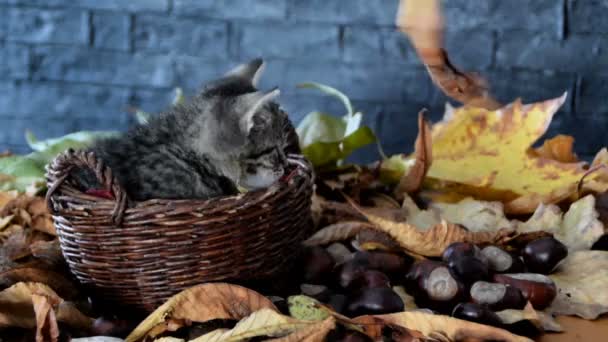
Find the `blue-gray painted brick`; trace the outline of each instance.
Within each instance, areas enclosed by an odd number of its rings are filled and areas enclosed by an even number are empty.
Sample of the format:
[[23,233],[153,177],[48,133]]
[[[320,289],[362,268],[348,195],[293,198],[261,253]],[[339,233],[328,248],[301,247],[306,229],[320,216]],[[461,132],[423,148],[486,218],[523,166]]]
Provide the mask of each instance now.
[[10,41],[14,41],[35,43],[87,44],[89,33],[88,16],[86,12],[78,10],[54,10],[56,9],[43,10],[32,8],[12,8],[7,11],[6,22],[7,20],[6,39]]
[[406,69],[401,65],[370,65],[362,67],[351,66],[340,63],[331,63],[315,64],[311,62],[294,62],[288,64],[284,77],[284,83],[290,83],[294,84],[303,82],[314,81],[330,85],[346,93],[346,95],[355,100],[396,102],[407,101],[414,101],[423,102],[430,99],[432,86],[427,74],[423,69]]
[[339,44],[339,32],[337,27],[332,25],[314,24],[303,23],[299,24],[280,22],[256,24],[241,23],[235,26],[236,34],[235,40],[237,55],[242,58],[247,58],[264,56],[266,58],[299,58],[319,60],[338,59],[340,55]]
[[473,30],[448,31],[445,35],[445,42],[447,51],[452,62],[458,67],[463,70],[478,70],[490,67],[493,59],[494,37],[491,32],[473,29]]
[[174,83],[175,74],[170,56],[153,54],[138,53],[131,55],[126,53],[103,51],[82,48],[52,47],[37,46],[34,51],[35,66],[33,72],[34,79],[51,80],[57,80],[111,84],[118,85],[158,87],[168,87]]
[[568,113],[572,111],[572,107],[576,78],[573,74],[549,72],[539,72],[508,70],[494,70],[483,74],[488,81],[492,93],[497,99],[503,103],[509,103],[520,97],[524,103],[530,103],[547,100],[561,96],[564,92],[568,92],[568,97],[565,102],[560,111],[564,113]]
[[583,120],[581,118],[563,115],[556,115],[552,121],[547,134],[544,136],[551,137],[560,134],[572,135],[575,140],[574,144],[576,152],[582,155],[594,155],[603,147],[608,147],[608,135],[606,135],[606,128],[608,128],[608,112],[596,112],[596,115]]
[[135,23],[135,48],[139,50],[151,50],[161,52],[173,52],[179,54],[198,56],[225,58],[228,45],[228,24],[220,21],[207,20],[203,21],[195,19],[182,18],[178,20],[174,18],[152,15],[137,16]]
[[608,34],[608,22],[606,19],[608,16],[608,1],[602,0],[568,0],[569,9],[568,20],[568,29],[570,32],[583,33],[599,33]]
[[[607,97],[608,93],[608,73],[601,74],[583,76],[580,85],[576,101],[577,111],[577,115],[600,116],[608,117],[608,101]],[[603,129],[604,133],[608,131],[608,125]],[[606,136],[608,140],[608,134]]]
[[[192,94],[200,90],[204,84],[221,76],[241,64],[250,61],[247,58],[237,59],[226,58],[222,60],[212,60],[205,58],[186,56],[176,56],[174,60],[176,79],[175,85],[183,87],[186,92]],[[285,61],[279,60],[265,59],[266,65],[258,87],[261,89],[270,89],[268,88],[279,86],[282,93],[288,93],[295,88],[295,83],[292,84],[284,82]]]
[[[70,6],[92,9],[107,10],[125,11],[136,12],[166,12],[169,7],[169,0],[69,0]],[[63,1],[64,5],[67,1]]]
[[[5,38],[8,27],[8,21],[6,20],[0,20],[0,40],[4,40]],[[0,18],[7,18],[8,14],[8,8],[4,7],[0,7]]]
[[359,62],[376,63],[383,58],[382,39],[382,29],[377,27],[363,26],[353,26],[344,28],[343,41],[343,57],[346,62]]
[[299,0],[284,0],[289,2],[288,14],[290,19],[301,21],[350,24],[357,23],[364,23],[390,26],[394,25],[398,2],[397,0],[380,0],[370,6],[370,0],[309,0],[305,1]]
[[5,43],[4,45],[0,45],[0,78],[15,79],[23,79],[28,77],[29,73],[30,54],[27,46],[10,43]]
[[481,1],[459,0],[444,0],[446,26],[448,30],[477,29],[496,29],[503,30],[524,28],[531,31],[540,32],[551,34],[555,37],[560,37],[563,31],[564,13],[563,2],[555,0],[485,0]]
[[169,108],[174,98],[175,93],[173,89],[153,90],[147,89],[133,89],[129,98],[129,105],[134,108],[140,109],[154,115],[159,113]]
[[[19,96],[17,91],[16,86],[14,81],[4,80],[0,79],[0,117],[5,116],[14,116],[15,114],[11,113],[14,109],[13,107],[15,103],[14,97]],[[1,126],[7,128],[11,126]]]
[[5,82],[0,84],[4,96],[0,96],[0,116],[27,117],[43,122],[60,121],[67,121],[75,117],[98,117],[102,118],[106,116],[121,115],[127,116],[124,112],[129,101],[129,90],[122,88],[77,84],[46,82],[22,82],[18,84]]
[[92,19],[93,40],[95,48],[110,49],[124,51],[128,51],[130,48],[130,16],[126,14],[122,14],[114,12],[94,12]]
[[170,0],[3,0],[10,4],[45,7],[59,7],[78,8],[100,10],[127,11],[134,12],[164,12],[168,11]]
[[549,35],[533,35],[526,31],[509,31],[500,35],[496,56],[496,65],[510,67],[508,66],[545,70],[552,70],[580,72],[591,72],[608,68],[608,42],[603,36],[571,35],[564,41],[559,41]]
[[25,132],[29,130],[38,138],[41,139],[51,138],[61,136],[71,132],[72,127],[64,121],[58,120],[37,120],[32,118],[0,117],[0,125],[3,127],[11,127],[10,130],[4,129],[0,130],[0,151],[4,150],[4,147],[10,145],[15,146],[26,145]]
[[179,15],[211,18],[232,19],[254,19],[258,20],[273,19],[285,19],[287,10],[287,0],[224,0],[220,1],[214,0],[174,0],[173,11]]

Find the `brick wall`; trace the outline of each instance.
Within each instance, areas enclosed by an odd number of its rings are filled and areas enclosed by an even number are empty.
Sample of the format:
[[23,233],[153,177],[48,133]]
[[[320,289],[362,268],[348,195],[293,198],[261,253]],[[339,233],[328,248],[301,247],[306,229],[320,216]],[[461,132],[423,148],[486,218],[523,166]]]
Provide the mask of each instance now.
[[[22,133],[28,128],[41,137],[51,137],[81,129],[125,129],[134,119],[125,109],[134,104],[150,111],[161,111],[170,100],[172,87],[181,86],[190,94],[205,81],[220,75],[233,65],[253,57],[263,56],[268,62],[263,86],[281,86],[283,93],[281,100],[297,123],[309,110],[318,109],[339,114],[343,111],[338,102],[295,87],[298,82],[315,81],[330,84],[346,92],[366,115],[367,123],[378,132],[388,152],[408,151],[414,138],[416,113],[423,106],[430,108],[432,119],[439,119],[446,99],[435,89],[405,38],[392,26],[398,0],[18,0],[0,0],[0,149],[8,148],[20,152],[27,151]],[[608,143],[608,20],[608,0],[450,0],[444,2],[449,29],[447,36],[448,49],[457,65],[483,71],[500,100],[509,101],[520,95],[527,102],[558,96],[566,89],[569,93],[568,101],[551,126],[551,131],[572,134],[577,138],[577,150],[585,156]],[[373,158],[371,147],[366,159]]]

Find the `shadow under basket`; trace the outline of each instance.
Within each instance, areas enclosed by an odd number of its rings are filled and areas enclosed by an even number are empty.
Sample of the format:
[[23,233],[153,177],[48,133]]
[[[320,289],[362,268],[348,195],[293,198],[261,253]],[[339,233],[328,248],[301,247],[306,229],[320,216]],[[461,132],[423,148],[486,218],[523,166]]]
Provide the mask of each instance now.
[[[164,200],[156,199],[139,202],[130,202],[111,170],[90,152],[68,150],[57,157],[47,168],[47,204],[52,213],[63,254],[72,272],[93,297],[120,306],[150,312],[181,290],[204,282],[225,281],[245,282],[269,279],[289,263],[310,229],[311,216],[310,212],[312,189],[312,168],[304,158],[297,154],[289,154],[290,169],[285,177],[267,189],[233,196],[206,200]],[[75,168],[87,168],[94,171],[100,183],[112,193],[114,200],[84,194],[70,177],[70,171]]]

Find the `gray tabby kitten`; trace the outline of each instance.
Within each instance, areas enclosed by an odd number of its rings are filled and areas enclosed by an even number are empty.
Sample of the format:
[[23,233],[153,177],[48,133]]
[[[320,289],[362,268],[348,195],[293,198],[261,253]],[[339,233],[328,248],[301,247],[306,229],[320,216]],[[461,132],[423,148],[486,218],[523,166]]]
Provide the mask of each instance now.
[[263,68],[263,60],[256,59],[235,69],[204,87],[203,91],[186,104],[178,105],[154,118],[147,125],[138,125],[120,137],[101,140],[91,148],[112,170],[131,199],[142,200],[155,198],[172,199],[204,199],[238,193],[237,184],[250,190],[269,186],[283,175],[287,160],[284,151],[287,141],[283,126],[289,123],[288,118],[273,101],[280,93],[276,88],[266,92],[256,90],[256,85]]

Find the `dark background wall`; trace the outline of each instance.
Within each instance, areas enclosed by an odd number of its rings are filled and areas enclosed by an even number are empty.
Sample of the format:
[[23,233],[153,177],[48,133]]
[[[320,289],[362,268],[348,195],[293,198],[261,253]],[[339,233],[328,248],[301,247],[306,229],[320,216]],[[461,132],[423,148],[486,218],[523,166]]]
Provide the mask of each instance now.
[[[236,64],[253,57],[263,56],[268,63],[262,86],[280,86],[283,91],[281,100],[296,123],[313,108],[342,115],[342,107],[337,101],[316,95],[313,91],[295,89],[296,84],[305,81],[323,82],[341,89],[353,99],[357,108],[365,112],[367,122],[381,137],[388,152],[408,152],[416,134],[415,115],[423,107],[430,108],[432,119],[440,119],[446,98],[435,89],[405,38],[393,26],[398,0],[6,0],[0,0],[0,150],[27,151],[23,134],[28,128],[41,137],[52,137],[82,129],[126,129],[134,117],[125,110],[130,106],[139,106],[149,111],[160,111],[170,102],[173,87],[182,86],[191,95],[204,81],[220,75]],[[500,100],[509,101],[520,95],[526,102],[560,96],[566,90],[569,94],[567,102],[552,124],[551,131],[575,135],[579,153],[588,157],[608,140],[608,0],[444,0],[448,25],[447,44],[450,54],[457,65],[481,71],[487,77]]]

